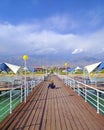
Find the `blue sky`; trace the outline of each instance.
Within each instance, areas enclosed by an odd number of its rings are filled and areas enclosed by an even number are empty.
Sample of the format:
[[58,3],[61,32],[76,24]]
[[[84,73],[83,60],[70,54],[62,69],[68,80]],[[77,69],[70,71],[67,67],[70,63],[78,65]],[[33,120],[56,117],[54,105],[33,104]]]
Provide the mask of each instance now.
[[42,55],[47,54],[45,55],[54,54],[67,53],[75,55],[75,54],[82,53],[95,54],[104,52],[104,0],[0,0],[0,54],[4,55],[5,54],[19,55],[28,54]]

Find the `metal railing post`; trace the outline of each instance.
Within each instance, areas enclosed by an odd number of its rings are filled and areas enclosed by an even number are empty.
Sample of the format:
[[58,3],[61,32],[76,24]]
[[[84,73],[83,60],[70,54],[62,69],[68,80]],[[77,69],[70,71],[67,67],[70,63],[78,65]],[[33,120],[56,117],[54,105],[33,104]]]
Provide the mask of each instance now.
[[74,79],[74,86],[73,90],[75,91],[76,83]]
[[71,82],[72,82],[70,78],[70,89],[71,87]]
[[22,84],[21,87],[21,103],[22,101],[22,94],[23,96],[22,88]]
[[79,86],[79,82],[78,85],[78,96],[80,96]]
[[87,93],[86,84],[85,87],[85,102],[87,102]]
[[99,91],[97,89],[97,113],[99,113]]
[[32,79],[30,83],[31,87],[31,91],[32,93],[33,85],[33,81]]
[[25,91],[24,92],[25,98],[24,96],[24,101],[26,104],[26,84],[25,82],[24,87]]
[[35,88],[36,84],[36,80],[35,79],[33,83],[35,84],[33,84]]
[[72,79],[71,81],[71,89],[72,87]]
[[10,90],[10,113],[12,113],[12,90]]

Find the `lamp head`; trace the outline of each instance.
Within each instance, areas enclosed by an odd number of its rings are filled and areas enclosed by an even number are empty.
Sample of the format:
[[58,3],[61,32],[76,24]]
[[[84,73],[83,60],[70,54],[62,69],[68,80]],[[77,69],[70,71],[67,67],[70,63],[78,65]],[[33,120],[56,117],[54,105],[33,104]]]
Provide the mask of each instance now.
[[23,58],[23,60],[28,60],[28,55],[24,55]]

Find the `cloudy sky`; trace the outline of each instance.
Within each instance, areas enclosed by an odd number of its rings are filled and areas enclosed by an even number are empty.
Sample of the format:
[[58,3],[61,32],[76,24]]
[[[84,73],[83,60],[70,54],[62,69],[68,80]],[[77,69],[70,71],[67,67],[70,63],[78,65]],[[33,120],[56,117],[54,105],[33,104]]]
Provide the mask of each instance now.
[[75,55],[75,54],[82,53],[87,53],[92,54],[104,52],[104,0],[0,0],[0,54],[3,55],[7,54],[18,55],[27,54],[42,55],[47,54],[45,55],[54,54],[67,53]]

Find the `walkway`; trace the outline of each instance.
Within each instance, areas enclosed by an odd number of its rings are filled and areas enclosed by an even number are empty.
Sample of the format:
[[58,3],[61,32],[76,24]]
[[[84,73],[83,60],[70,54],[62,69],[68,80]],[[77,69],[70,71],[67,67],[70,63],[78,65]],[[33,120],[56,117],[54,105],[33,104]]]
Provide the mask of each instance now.
[[[96,111],[92,106],[87,103],[85,103],[84,99],[79,96],[69,88],[65,86],[63,82],[55,76],[52,76],[42,83],[36,88],[35,88],[33,92],[28,96],[27,103],[21,103],[16,110],[4,120],[0,125],[1,130],[104,130],[104,116],[101,115],[96,113]],[[56,89],[49,89],[47,88],[50,78],[54,80],[56,85]]]

